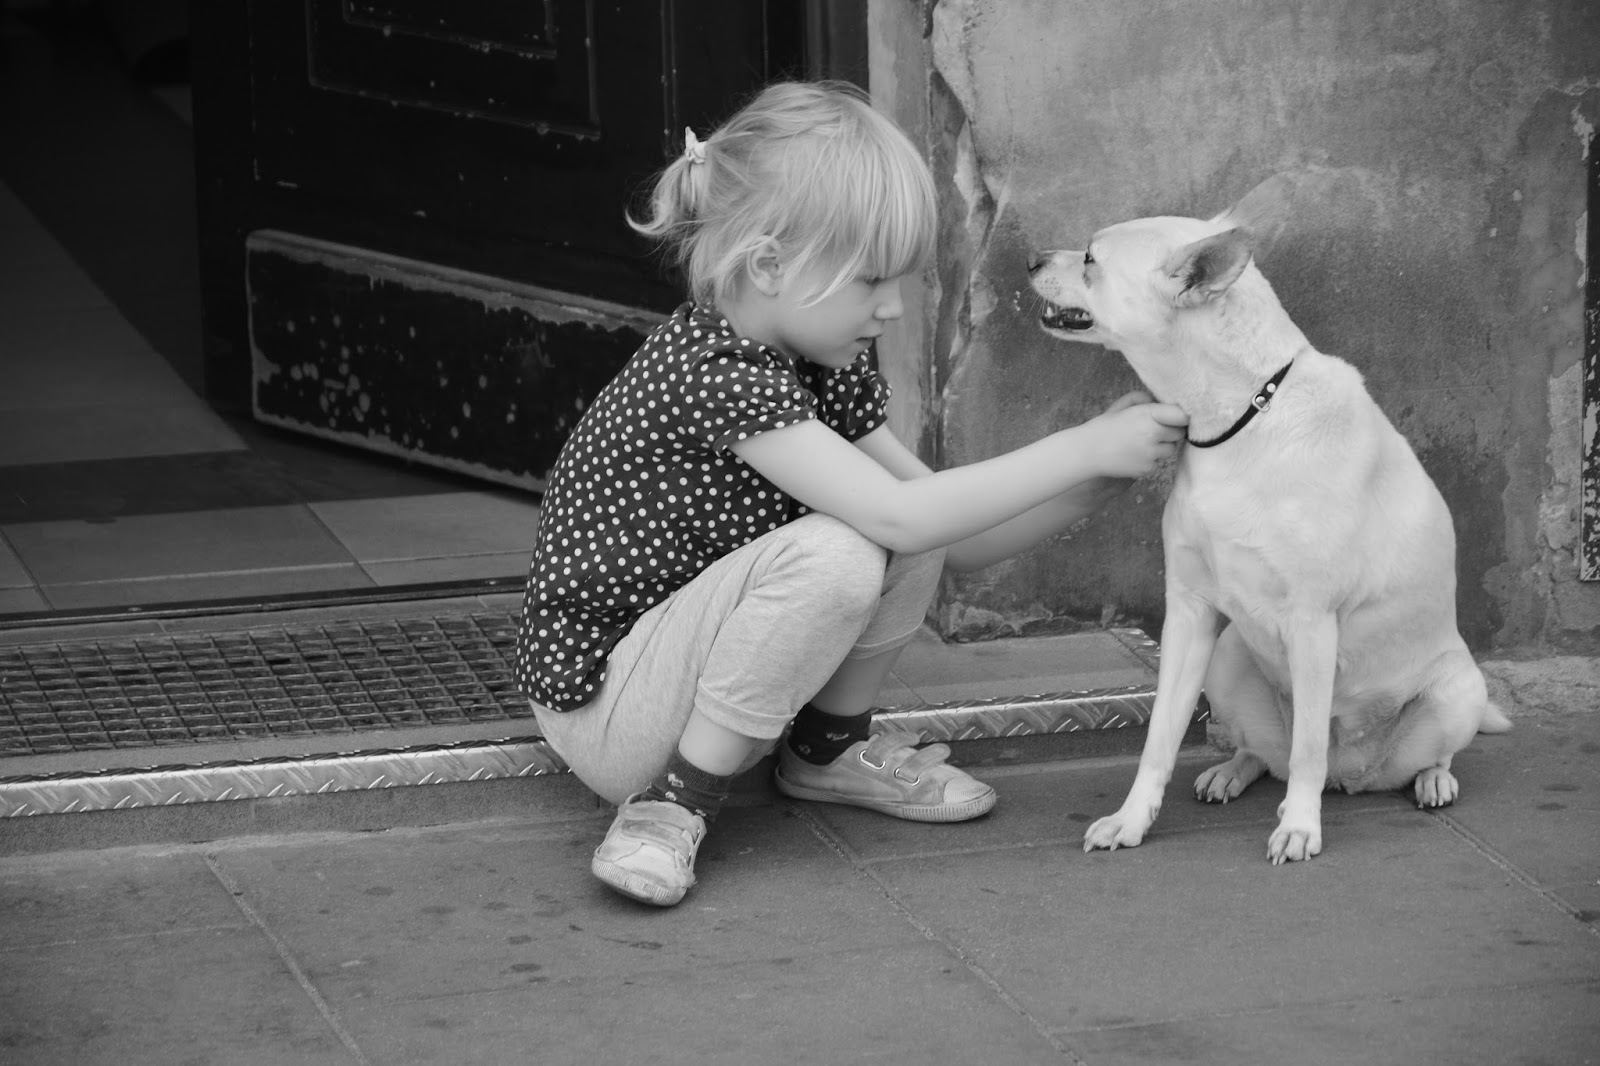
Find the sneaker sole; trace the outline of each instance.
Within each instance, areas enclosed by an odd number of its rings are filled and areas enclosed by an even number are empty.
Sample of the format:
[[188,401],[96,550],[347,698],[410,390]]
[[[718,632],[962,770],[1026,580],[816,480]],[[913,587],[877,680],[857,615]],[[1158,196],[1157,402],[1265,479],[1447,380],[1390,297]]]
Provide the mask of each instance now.
[[923,822],[955,822],[968,820],[984,815],[995,807],[999,795],[992,789],[986,794],[960,804],[914,805],[896,803],[892,801],[844,796],[838,793],[797,785],[785,779],[779,770],[774,775],[774,783],[779,792],[791,798],[859,807],[901,819]]
[[621,894],[641,902],[662,907],[674,906],[683,899],[692,883],[676,889],[651,881],[612,863],[596,858],[591,862],[591,871],[596,878]]

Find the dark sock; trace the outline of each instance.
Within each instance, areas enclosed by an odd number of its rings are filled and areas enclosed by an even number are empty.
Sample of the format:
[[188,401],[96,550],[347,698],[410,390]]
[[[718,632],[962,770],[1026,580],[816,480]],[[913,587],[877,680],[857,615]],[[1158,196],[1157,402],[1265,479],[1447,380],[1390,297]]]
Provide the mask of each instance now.
[[674,749],[665,770],[643,791],[643,798],[647,799],[674,802],[700,815],[708,822],[714,821],[729,792],[731,777],[712,774],[695,766]]
[[825,765],[833,761],[852,745],[869,739],[871,712],[848,716],[839,716],[825,713],[806,703],[793,720],[787,742],[791,750],[802,759],[816,765]]

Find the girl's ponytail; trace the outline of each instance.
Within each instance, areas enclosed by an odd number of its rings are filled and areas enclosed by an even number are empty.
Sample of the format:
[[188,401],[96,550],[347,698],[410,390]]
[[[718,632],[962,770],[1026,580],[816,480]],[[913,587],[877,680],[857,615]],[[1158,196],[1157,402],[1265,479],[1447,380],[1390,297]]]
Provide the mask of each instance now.
[[[675,238],[695,221],[704,181],[703,155],[698,160],[687,150],[659,173],[648,200],[649,215],[643,219],[635,218],[631,212],[625,216],[631,228],[645,236],[675,244]],[[696,143],[695,147],[703,150],[705,146]]]
[[895,277],[926,261],[936,241],[936,209],[931,174],[910,140],[886,117],[874,111],[861,90],[838,83],[781,82],[768,86],[703,142],[686,129],[684,150],[664,167],[650,189],[644,217],[625,216],[632,229],[661,243],[663,252],[681,271],[694,300],[711,306],[735,291],[750,251],[772,240],[781,248],[786,266],[799,274],[816,265],[832,276],[811,299],[820,299],[858,276]]

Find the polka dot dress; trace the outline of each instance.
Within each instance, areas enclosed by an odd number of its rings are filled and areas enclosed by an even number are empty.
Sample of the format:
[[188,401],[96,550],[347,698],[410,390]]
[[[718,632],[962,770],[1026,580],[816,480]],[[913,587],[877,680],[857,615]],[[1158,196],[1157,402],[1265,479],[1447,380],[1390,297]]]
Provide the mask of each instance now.
[[717,559],[805,513],[806,509],[737,458],[727,447],[752,435],[817,418],[850,441],[863,436],[884,422],[889,389],[865,353],[848,367],[831,371],[734,334],[727,321],[711,310],[686,303],[654,332],[583,416],[557,459],[544,498],[515,659],[516,684],[525,695],[554,710],[567,711],[587,704],[599,690],[610,650],[638,618]]

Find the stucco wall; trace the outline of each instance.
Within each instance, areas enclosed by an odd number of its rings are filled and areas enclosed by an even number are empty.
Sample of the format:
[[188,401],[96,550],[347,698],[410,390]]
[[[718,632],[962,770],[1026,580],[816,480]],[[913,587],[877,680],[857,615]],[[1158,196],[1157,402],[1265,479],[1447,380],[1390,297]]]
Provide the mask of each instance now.
[[[1082,246],[1099,226],[1154,213],[1210,216],[1273,174],[1291,174],[1303,189],[1294,219],[1262,268],[1313,345],[1351,361],[1442,488],[1457,520],[1460,626],[1474,648],[1542,642],[1593,647],[1600,632],[1600,586],[1576,581],[1587,146],[1600,111],[1600,7],[1587,0],[1515,3],[1489,0],[1165,0],[941,0],[874,0],[872,71],[874,96],[925,141],[944,191],[942,260],[926,281],[925,315],[889,360],[908,397],[896,420],[942,466],[978,460],[1090,416],[1137,382],[1118,356],[1093,346],[1054,342],[1038,331],[1024,280],[1031,249]],[[1158,519],[1166,484],[1147,482],[1090,523],[1005,565],[949,580],[939,617],[946,635],[966,639],[1119,618],[1158,624],[1162,582]]]

